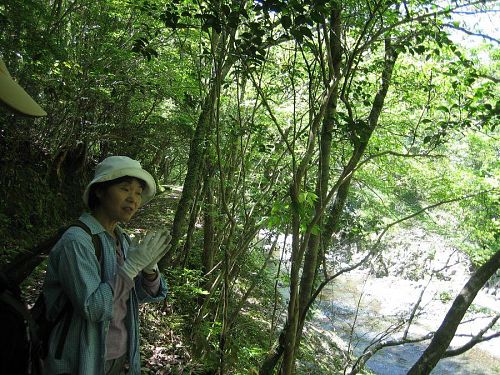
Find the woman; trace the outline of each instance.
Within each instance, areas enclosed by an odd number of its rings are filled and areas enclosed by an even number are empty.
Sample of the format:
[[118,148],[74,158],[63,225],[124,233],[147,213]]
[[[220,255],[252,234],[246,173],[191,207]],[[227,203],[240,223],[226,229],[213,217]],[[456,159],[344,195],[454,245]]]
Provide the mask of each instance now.
[[[64,327],[65,318],[60,320],[50,335],[48,356],[45,362],[45,374],[111,375],[123,373],[127,363],[129,374],[140,374],[138,303],[164,300],[166,296],[166,284],[158,271],[157,263],[168,249],[170,240],[168,231],[148,233],[143,240],[130,242],[127,236],[118,225],[119,222],[127,222],[132,218],[140,206],[152,199],[156,190],[154,179],[147,171],[143,170],[139,162],[124,156],[113,156],[107,158],[97,166],[93,179],[86,188],[82,198],[91,212],[80,215],[79,220],[87,226],[92,236],[85,229],[75,226],[68,229],[50,253],[44,288],[48,319],[59,317],[69,300],[71,318],[68,322],[69,328]],[[100,259],[91,239],[96,234],[103,246]]]

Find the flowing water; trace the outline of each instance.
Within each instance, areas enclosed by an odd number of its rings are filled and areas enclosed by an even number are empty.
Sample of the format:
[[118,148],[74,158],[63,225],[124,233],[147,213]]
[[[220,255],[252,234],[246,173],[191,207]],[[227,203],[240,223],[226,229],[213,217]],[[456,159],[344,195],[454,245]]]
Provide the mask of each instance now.
[[[354,354],[359,355],[379,333],[398,320],[395,311],[408,311],[406,302],[418,296],[418,290],[405,281],[389,278],[367,280],[360,272],[338,278],[319,298],[312,323],[324,330],[332,330],[344,341],[345,345],[354,347]],[[455,375],[468,374],[483,375],[500,374],[500,337],[477,346],[462,355],[441,360],[432,372],[433,375]],[[425,349],[429,341],[385,348],[376,353],[365,365],[375,374],[386,375],[406,374]],[[419,318],[410,331],[410,335],[424,334],[430,330],[438,327],[449,306],[439,301],[427,301],[428,314]],[[463,327],[460,332],[476,331],[487,322],[486,314],[476,313],[473,320],[474,327]],[[458,345],[467,340],[463,338],[452,342]],[[355,329],[351,332],[352,322],[356,320]],[[393,335],[388,338],[398,338],[401,336]]]
[[[384,259],[392,271],[383,277],[376,277],[363,270],[352,271],[337,278],[324,288],[313,309],[313,318],[309,323],[316,331],[334,333],[334,344],[344,350],[352,350],[355,355],[360,355],[367,346],[389,327],[401,321],[401,317],[408,317],[423,288],[425,288],[420,306],[421,310],[409,329],[409,337],[422,336],[438,328],[455,297],[470,276],[468,263],[455,249],[445,246],[442,238],[435,238],[419,232],[410,235],[406,234],[392,240],[390,255]],[[489,341],[481,343],[461,355],[440,360],[432,373],[434,375],[487,375],[500,374],[500,336]],[[377,375],[393,375],[406,374],[428,345],[429,341],[383,348],[368,360],[365,366]],[[493,315],[500,313],[500,298],[480,291],[463,320],[466,324],[461,324],[450,347],[458,347],[464,344],[490,321]],[[441,269],[440,277],[410,277],[417,275],[418,268],[413,266],[420,261],[430,269]],[[275,261],[283,256],[285,270],[289,265],[290,246],[284,240],[280,243],[284,253],[275,255]],[[405,327],[390,335],[385,339],[399,339]],[[283,287],[280,292],[287,299],[288,288]]]

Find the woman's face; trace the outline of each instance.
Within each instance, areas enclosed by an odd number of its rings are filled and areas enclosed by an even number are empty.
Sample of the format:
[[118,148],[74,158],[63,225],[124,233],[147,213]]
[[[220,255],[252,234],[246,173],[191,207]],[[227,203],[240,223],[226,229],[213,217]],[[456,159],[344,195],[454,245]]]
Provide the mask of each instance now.
[[96,193],[100,203],[99,208],[102,213],[107,216],[108,220],[112,222],[127,222],[131,219],[138,209],[141,203],[141,196],[143,189],[140,182],[137,179],[133,178],[110,186],[104,190],[97,190]]

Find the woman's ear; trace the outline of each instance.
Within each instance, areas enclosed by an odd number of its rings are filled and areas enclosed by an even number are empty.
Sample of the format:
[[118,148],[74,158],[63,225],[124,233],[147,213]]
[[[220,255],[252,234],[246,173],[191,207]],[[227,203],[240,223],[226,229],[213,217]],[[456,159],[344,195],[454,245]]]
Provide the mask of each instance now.
[[103,202],[102,201],[104,197],[106,192],[104,191],[106,190],[101,187],[97,187],[95,190],[95,195],[99,202]]

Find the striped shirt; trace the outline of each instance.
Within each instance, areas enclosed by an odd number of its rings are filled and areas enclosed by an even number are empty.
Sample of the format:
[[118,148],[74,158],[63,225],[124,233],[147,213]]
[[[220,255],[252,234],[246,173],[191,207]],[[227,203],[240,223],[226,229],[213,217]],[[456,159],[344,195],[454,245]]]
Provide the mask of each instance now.
[[[129,375],[140,375],[139,332],[138,303],[160,301],[166,297],[167,288],[163,278],[159,278],[156,286],[144,279],[141,274],[132,280],[122,271],[117,262],[114,239],[93,216],[85,212],[79,219],[87,225],[93,234],[98,234],[103,246],[101,264],[97,259],[91,237],[82,228],[72,227],[66,231],[50,253],[44,287],[48,318],[56,317],[69,299],[73,307],[69,330],[64,343],[61,358],[55,358],[56,347],[61,340],[64,319],[55,326],[50,338],[49,352],[45,365],[45,374],[50,375],[64,373],[84,375],[97,375],[104,374],[104,364],[107,357],[106,340],[110,324],[117,311],[114,307],[115,294],[128,295],[123,322],[128,331],[128,361],[130,365]],[[121,229],[117,226],[117,233],[126,259],[129,243]],[[158,288],[157,294],[151,293]]]

